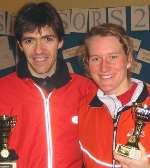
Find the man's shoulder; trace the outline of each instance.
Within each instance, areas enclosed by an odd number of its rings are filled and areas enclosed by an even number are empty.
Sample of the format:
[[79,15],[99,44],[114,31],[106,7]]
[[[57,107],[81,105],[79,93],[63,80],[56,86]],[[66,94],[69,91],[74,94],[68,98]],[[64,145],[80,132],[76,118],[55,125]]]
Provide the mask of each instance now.
[[82,86],[85,87],[85,86],[88,87],[88,86],[91,87],[95,87],[93,88],[97,87],[94,81],[91,79],[85,76],[79,74],[73,73],[74,74],[70,74],[70,75],[72,79],[71,80],[72,84],[76,85],[80,85],[81,88]]
[[83,81],[87,82],[91,82],[93,81],[89,78],[83,75],[82,75],[75,73],[71,73],[70,75],[72,79],[72,80],[77,81]]
[[85,93],[88,94],[90,92],[97,90],[97,86],[96,85],[92,80],[87,77],[77,74],[73,73],[72,75],[71,73],[71,78],[72,78],[69,85],[67,85],[73,88],[78,88],[78,89],[82,95],[82,93],[85,94]]
[[13,79],[16,75],[17,76],[16,72],[12,72],[4,76],[0,77],[0,79],[1,81],[6,80],[7,80],[13,77]]
[[16,73],[14,72],[12,73],[11,73],[7,75],[0,78],[0,86],[3,87],[1,86],[5,86],[9,85],[9,86],[13,84],[13,83],[17,83],[19,79]]

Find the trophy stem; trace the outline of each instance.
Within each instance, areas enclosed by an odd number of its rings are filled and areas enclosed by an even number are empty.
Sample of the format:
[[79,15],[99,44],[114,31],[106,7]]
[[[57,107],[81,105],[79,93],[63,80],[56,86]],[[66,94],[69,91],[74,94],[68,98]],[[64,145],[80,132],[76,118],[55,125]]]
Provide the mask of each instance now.
[[133,118],[135,122],[135,127],[132,135],[128,138],[127,142],[128,143],[124,145],[122,144],[117,144],[116,149],[115,151],[119,154],[123,156],[128,157],[132,159],[137,159],[141,158],[141,151],[139,150],[138,143],[140,140],[140,136],[142,132],[142,130],[146,123],[150,121],[150,108],[147,107],[147,105],[143,105],[142,103],[136,103],[133,105],[133,109],[132,113],[134,118]]
[[[7,139],[8,137],[3,135],[2,134],[2,138],[0,138],[0,148],[7,148],[7,142],[8,144]],[[1,137],[1,136],[0,135],[0,137]]]
[[135,125],[136,125],[135,129],[132,136],[129,137],[127,144],[128,146],[137,147],[135,148],[139,149],[138,144],[139,138],[141,133],[144,126],[144,122],[141,120],[137,120]]
[[2,115],[4,116],[0,116],[0,168],[2,168],[7,165],[10,167],[14,168],[15,167],[11,164],[15,164],[17,159],[18,159],[18,156],[14,149],[10,149],[8,146],[8,140],[11,133],[12,128],[14,127],[16,122],[16,118],[14,117],[8,116]]

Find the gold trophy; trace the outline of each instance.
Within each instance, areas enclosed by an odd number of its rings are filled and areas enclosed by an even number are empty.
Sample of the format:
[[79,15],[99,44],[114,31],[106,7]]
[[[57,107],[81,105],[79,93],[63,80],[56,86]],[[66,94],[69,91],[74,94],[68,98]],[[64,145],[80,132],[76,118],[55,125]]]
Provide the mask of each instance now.
[[128,157],[132,159],[136,159],[138,160],[141,156],[141,151],[139,149],[138,144],[142,130],[145,124],[150,121],[150,109],[148,109],[147,105],[143,105],[140,103],[135,103],[133,107],[133,112],[132,110],[135,120],[135,128],[133,134],[130,136],[126,145],[118,144],[115,150],[117,153],[123,156]]
[[16,168],[16,161],[18,158],[17,154],[16,154],[15,150],[11,149],[8,148],[8,138],[10,134],[13,127],[15,126],[16,122],[16,118],[13,116],[8,116],[2,115],[4,116],[0,116],[0,168]]

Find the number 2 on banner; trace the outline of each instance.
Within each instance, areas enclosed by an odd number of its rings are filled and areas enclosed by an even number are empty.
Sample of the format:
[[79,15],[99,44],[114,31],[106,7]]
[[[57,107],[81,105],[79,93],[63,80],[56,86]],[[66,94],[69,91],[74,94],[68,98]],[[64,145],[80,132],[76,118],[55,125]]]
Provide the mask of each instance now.
[[148,6],[132,6],[131,9],[131,31],[138,31],[149,30],[149,10]]

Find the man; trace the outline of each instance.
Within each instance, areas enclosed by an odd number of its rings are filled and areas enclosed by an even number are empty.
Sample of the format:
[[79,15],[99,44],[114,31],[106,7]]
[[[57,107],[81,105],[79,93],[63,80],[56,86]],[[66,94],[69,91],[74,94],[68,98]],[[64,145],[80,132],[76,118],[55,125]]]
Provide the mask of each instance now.
[[[85,38],[85,42],[87,53],[84,58],[86,67],[92,78],[99,87],[96,94],[91,92],[82,102],[79,115],[79,125],[80,143],[83,154],[85,165],[86,168],[102,168],[109,167],[138,168],[150,168],[150,163],[148,157],[150,154],[150,140],[149,142],[150,134],[149,132],[150,128],[150,88],[141,81],[130,77],[130,70],[132,63],[132,45],[128,36],[123,28],[114,24],[104,24],[99,26],[92,28]],[[119,144],[128,145],[122,149],[122,153],[117,150]],[[134,157],[128,154],[128,149],[132,148],[132,152],[135,152]],[[141,126],[137,123],[142,121]],[[135,157],[139,154],[139,158]]]
[[82,167],[82,159],[78,141],[78,136],[77,113],[80,102],[83,96],[87,94],[89,89],[95,89],[95,87],[91,81],[83,77],[76,74],[69,74],[68,70],[61,54],[61,49],[63,45],[63,41],[64,31],[61,19],[56,10],[50,3],[31,3],[24,6],[18,13],[16,19],[14,31],[15,31],[15,36],[20,50],[19,55],[19,60],[17,65],[16,72],[0,79],[0,115],[16,116],[17,120],[16,125],[9,139],[9,148],[14,149],[18,156],[17,167],[22,168],[78,168]]

